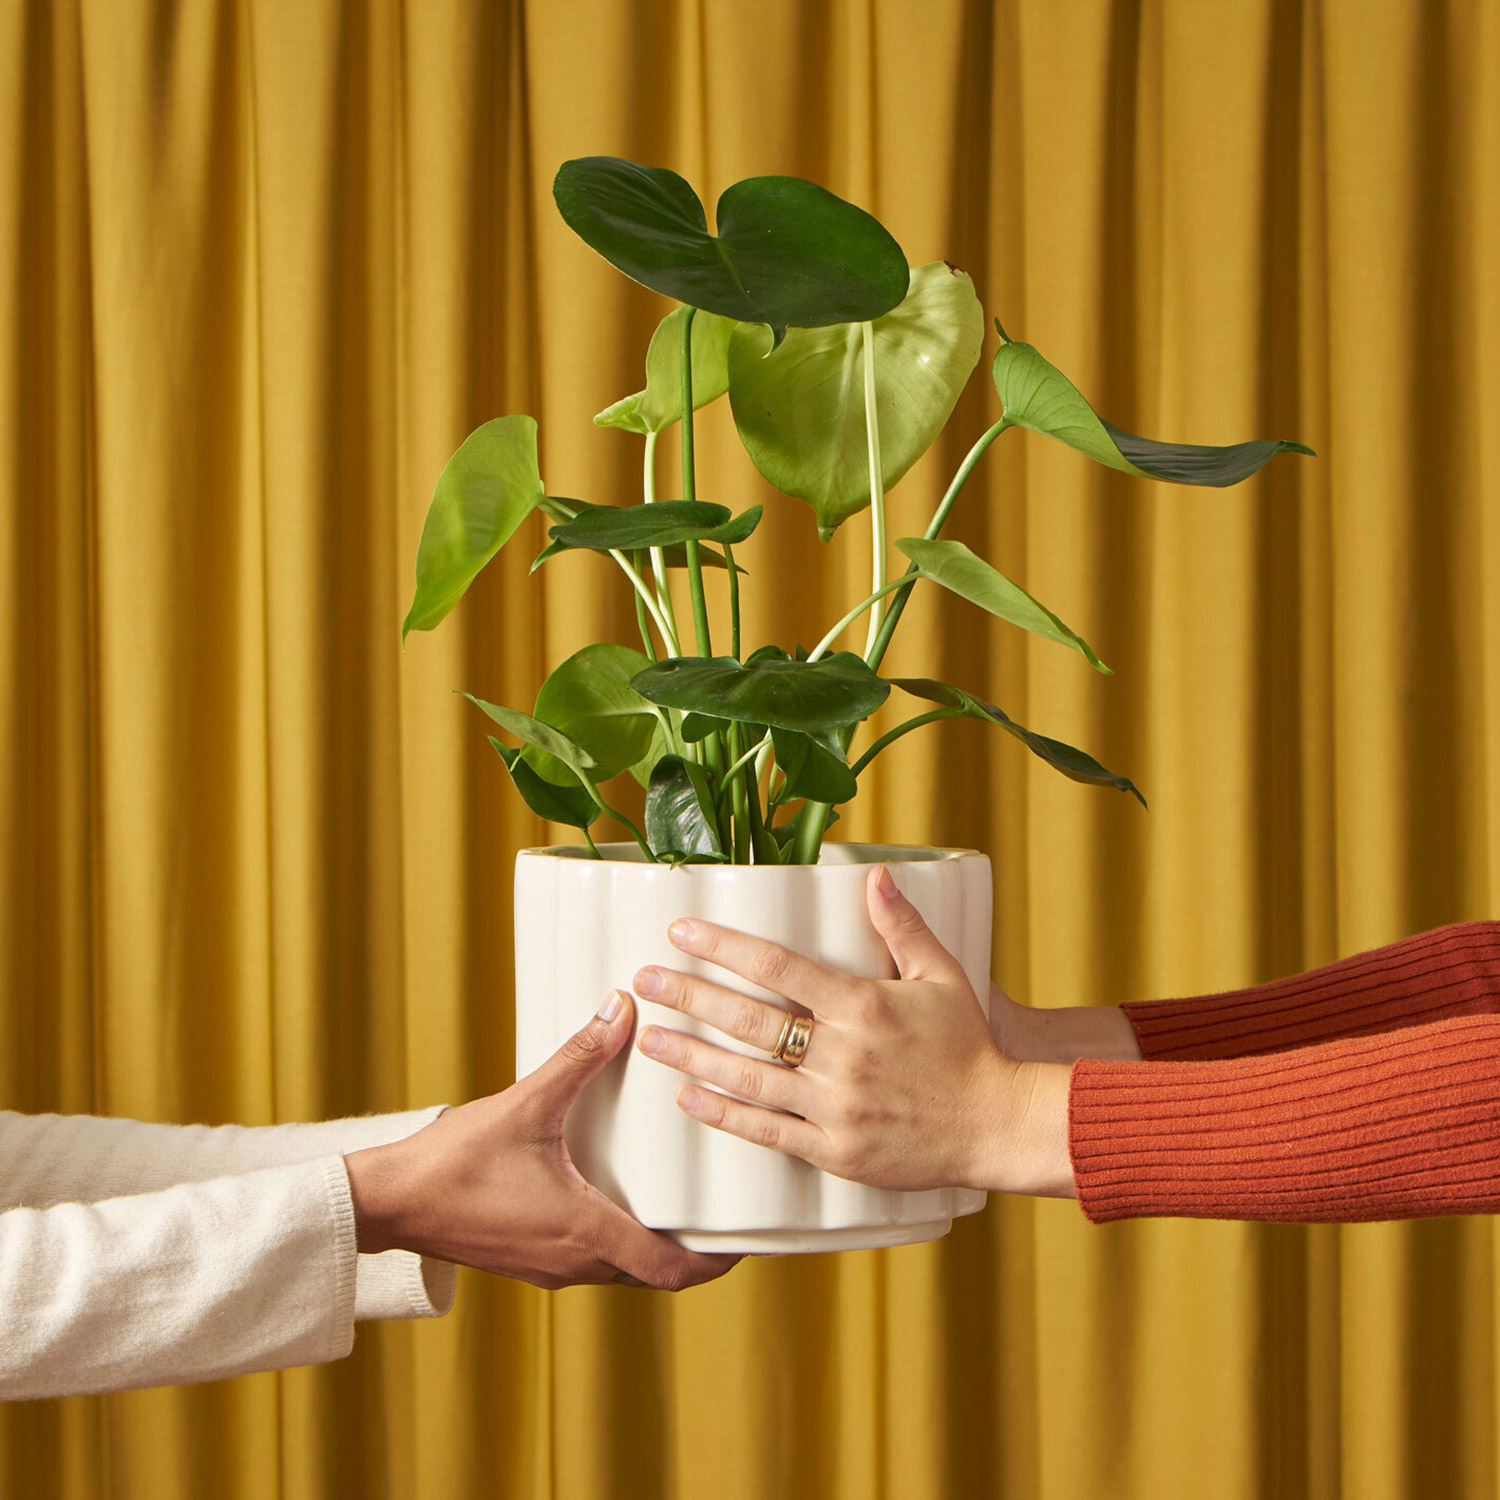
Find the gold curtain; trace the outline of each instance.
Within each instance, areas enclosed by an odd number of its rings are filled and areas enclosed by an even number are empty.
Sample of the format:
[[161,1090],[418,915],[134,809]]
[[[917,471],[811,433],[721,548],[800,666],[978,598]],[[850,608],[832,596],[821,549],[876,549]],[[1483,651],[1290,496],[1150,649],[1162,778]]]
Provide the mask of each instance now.
[[[397,647],[417,536],[436,472],[462,436],[491,415],[533,412],[551,492],[624,501],[639,482],[635,440],[591,428],[590,415],[633,388],[659,304],[587,252],[554,214],[549,181],[563,158],[605,152],[676,166],[711,198],[745,174],[805,174],[877,211],[915,263],[944,256],[973,273],[986,308],[1062,366],[1120,426],[1176,440],[1293,436],[1319,449],[1225,493],[1138,484],[1021,433],[992,449],[952,525],[1099,645],[1113,679],[931,598],[910,610],[892,663],[965,683],[1137,779],[1152,808],[1065,782],[973,723],[902,742],[841,832],[990,849],[997,871],[997,977],[1042,1006],[1193,992],[1265,979],[1448,921],[1495,914],[1500,865],[1500,205],[1500,7],[1484,0],[242,0],[0,0],[0,1102],[11,1108],[250,1123],[415,1105],[491,1091],[511,1078],[509,871],[514,849],[543,840],[451,688],[526,706],[547,667],[601,631],[629,640],[630,601],[586,559],[526,579],[527,548],[503,559],[441,631]],[[1094,1229],[1067,1203],[999,1202],[934,1247],[756,1265],[679,1300],[615,1289],[549,1295],[467,1274],[443,1323],[365,1331],[343,1365],[187,1388],[9,1408],[0,1417],[0,1493],[15,1500],[712,1496],[729,1499],[1493,1496],[1497,1490],[1497,1246],[1488,1220],[1335,1229],[1160,1221]],[[864,587],[863,523],[823,550],[803,506],[765,495],[719,409],[702,421],[702,492],[771,511],[747,557],[748,638],[811,642]],[[980,371],[943,443],[894,494],[895,536],[917,524],[996,403]]]

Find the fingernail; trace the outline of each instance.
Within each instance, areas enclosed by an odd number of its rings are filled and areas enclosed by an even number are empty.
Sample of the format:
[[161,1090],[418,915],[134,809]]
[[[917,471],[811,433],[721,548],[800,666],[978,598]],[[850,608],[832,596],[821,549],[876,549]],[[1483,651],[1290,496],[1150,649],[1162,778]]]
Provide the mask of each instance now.
[[897,899],[900,893],[887,866],[882,866],[877,873],[875,881],[876,889],[882,897],[887,900]]
[[684,918],[673,922],[669,928],[668,935],[673,944],[679,947],[688,947],[695,939],[697,930],[694,923]]
[[662,986],[662,976],[658,970],[648,967],[639,971],[634,980],[634,987],[637,993],[643,997],[650,998],[660,993]]
[[687,1112],[694,1113],[698,1111],[703,1101],[701,1092],[697,1088],[689,1087],[682,1090],[678,1096],[679,1105]]
[[619,991],[613,991],[606,998],[597,1013],[597,1018],[606,1023],[612,1022],[620,1013],[622,1006],[623,998]]
[[642,1031],[638,1044],[642,1052],[651,1056],[656,1056],[661,1052],[664,1044],[664,1035],[658,1028],[650,1027]]

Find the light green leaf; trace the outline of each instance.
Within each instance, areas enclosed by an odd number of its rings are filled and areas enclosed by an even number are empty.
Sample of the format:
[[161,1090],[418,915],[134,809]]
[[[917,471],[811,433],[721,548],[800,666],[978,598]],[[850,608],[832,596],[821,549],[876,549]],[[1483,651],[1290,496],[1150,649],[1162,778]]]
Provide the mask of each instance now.
[[439,478],[426,517],[417,553],[415,594],[402,627],[403,644],[411,629],[428,630],[437,625],[465,593],[474,579],[545,497],[537,459],[537,425],[531,416],[519,415],[496,418],[473,432],[452,456]]
[[1087,642],[1038,601],[963,544],[954,540],[908,538],[898,540],[896,546],[920,568],[921,574],[1002,619],[1038,635],[1074,648],[1096,669],[1109,675],[1112,670],[1102,663]]
[[1219,487],[1232,485],[1250,477],[1280,451],[1313,455],[1312,448],[1287,440],[1256,440],[1225,446],[1206,446],[1159,442],[1129,434],[1102,420],[1072,383],[1029,344],[1006,341],[994,356],[992,372],[1005,423],[1053,437],[1101,464],[1131,475],[1182,484]]
[[[738,433],[757,469],[776,489],[810,503],[825,541],[843,521],[870,504],[861,324],[794,330],[773,353],[770,334],[761,325],[741,324],[733,331],[728,360],[730,397]],[[906,299],[873,322],[876,396],[884,490],[892,489],[941,432],[979,358],[984,337],[983,314],[968,275],[941,261],[913,269]]]
[[1065,743],[1033,732],[1013,720],[1000,709],[954,686],[931,679],[915,678],[891,679],[896,686],[919,698],[960,709],[963,716],[996,724],[1021,742],[1042,760],[1069,778],[1082,783],[1109,786],[1134,796],[1145,807],[1146,801],[1134,783],[1109,771],[1088,754]]
[[[601,643],[586,646],[560,664],[548,677],[537,694],[533,718],[563,733],[591,757],[590,779],[598,783],[636,767],[649,754],[659,723],[656,709],[629,685],[632,677],[651,664],[643,652],[619,644]],[[529,749],[525,758],[542,779],[563,787],[574,780],[571,766],[537,749]]]
[[[682,330],[689,309],[679,306],[662,320],[654,332],[646,356],[646,388],[616,402],[593,419],[596,425],[644,433],[661,432],[680,420],[682,411],[680,367]],[[692,324],[693,403],[695,411],[717,400],[728,388],[727,350],[736,322],[710,313],[698,313]]]

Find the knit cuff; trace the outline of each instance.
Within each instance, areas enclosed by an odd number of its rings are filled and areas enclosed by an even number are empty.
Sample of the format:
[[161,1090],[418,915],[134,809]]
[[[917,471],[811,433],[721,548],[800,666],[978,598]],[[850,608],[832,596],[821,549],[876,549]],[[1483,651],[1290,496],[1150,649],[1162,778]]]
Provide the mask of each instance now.
[[329,1310],[329,1344],[324,1359],[330,1361],[345,1358],[353,1348],[357,1266],[356,1221],[346,1166],[342,1155],[327,1158],[324,1170],[324,1186],[332,1227],[334,1282],[332,1304]]
[[1500,1006],[1500,921],[1453,924],[1271,983],[1216,994],[1122,1005],[1146,1059],[1203,1060],[1252,1056],[1467,1015],[1494,1013]]
[[1069,1145],[1079,1203],[1092,1222],[1143,1216],[1342,1222],[1493,1212],[1500,1208],[1500,1017],[1476,1016],[1408,1028],[1392,1034],[1344,1040],[1268,1057],[1200,1062],[1078,1062],[1071,1071]]
[[427,1318],[444,1316],[451,1307],[455,1294],[456,1269],[453,1264],[403,1250],[391,1250],[379,1254],[359,1256],[354,1317],[355,1321]]

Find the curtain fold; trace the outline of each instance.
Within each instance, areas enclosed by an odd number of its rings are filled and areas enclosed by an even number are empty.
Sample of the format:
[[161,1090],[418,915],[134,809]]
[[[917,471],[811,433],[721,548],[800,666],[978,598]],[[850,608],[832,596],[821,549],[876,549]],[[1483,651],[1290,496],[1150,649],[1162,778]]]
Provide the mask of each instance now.
[[[421,1105],[496,1090],[512,1078],[510,860],[550,835],[519,803],[454,688],[526,706],[549,667],[592,638],[631,638],[633,606],[595,558],[570,556],[530,579],[525,546],[503,556],[440,631],[398,642],[422,517],[440,466],[468,430],[508,411],[536,415],[549,492],[624,502],[640,485],[636,442],[589,419],[638,384],[660,301],[616,274],[565,229],[549,196],[561,160],[604,152],[676,167],[709,199],[742,175],[807,175],[877,212],[916,264],[943,256],[972,273],[986,310],[1068,372],[1115,424],[1169,440],[1295,437],[1317,448],[1227,492],[1141,484],[1022,432],[994,445],[950,527],[1095,643],[1115,677],[933,597],[908,610],[889,666],[947,677],[1135,779],[1152,809],[1064,781],[972,722],[900,742],[838,830],[847,837],[982,846],[996,861],[996,978],[1037,1005],[1097,1004],[1230,987],[1284,974],[1445,922],[1494,915],[1500,876],[1500,275],[1500,9],[1482,0],[923,0],[203,0],[0,0],[0,1106],[249,1123]],[[0,1411],[0,1493],[38,1500],[320,1497],[1004,1497],[1228,1500],[1496,1494],[1496,1240],[1487,1219],[1337,1228],[1158,1222],[1090,1228],[1071,1203],[998,1202],[932,1247],[754,1264],[683,1298],[584,1289],[553,1296],[467,1274],[443,1324],[362,1331],[354,1357],[334,1368]],[[867,587],[863,519],[822,548],[806,508],[765,490],[719,403],[698,426],[702,493],[768,514],[746,556],[745,638],[810,643]],[[893,537],[917,531],[996,402],[982,367],[944,437],[891,496]]]

